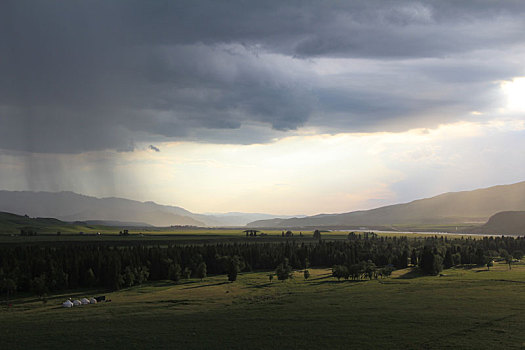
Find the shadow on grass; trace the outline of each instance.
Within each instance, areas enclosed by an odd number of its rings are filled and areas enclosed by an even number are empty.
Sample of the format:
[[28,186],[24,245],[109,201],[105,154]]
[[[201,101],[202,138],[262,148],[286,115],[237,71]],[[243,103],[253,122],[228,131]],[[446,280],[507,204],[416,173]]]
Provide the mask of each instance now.
[[316,285],[320,285],[337,284],[356,284],[358,283],[368,281],[366,280],[340,280],[333,279],[329,280],[319,281],[310,284]]
[[261,288],[265,288],[270,286],[276,283],[279,283],[277,282],[266,282],[268,283],[260,284],[255,284],[248,287],[249,288],[257,288],[257,289]]
[[232,282],[224,281],[222,282],[212,283],[208,284],[193,286],[191,286],[183,288],[181,289],[194,289],[208,287],[222,285],[226,284],[230,284]]
[[411,282],[397,279],[389,279],[387,280],[379,280],[377,281],[381,284],[411,284],[409,283]]
[[332,278],[331,274],[324,274],[326,275],[322,275],[319,277],[313,278],[309,278],[309,281],[313,281],[325,279]]
[[151,293],[152,289],[159,290],[159,288],[170,288],[175,286],[177,285],[184,284],[186,283],[178,283],[173,281],[169,281],[168,280],[164,281],[160,281],[148,282],[143,284],[130,287],[121,289],[121,291],[125,291],[132,292],[138,294]]
[[178,284],[184,284],[182,283],[177,283],[173,281],[169,281],[168,280],[164,281],[156,281],[151,283],[145,284],[142,286],[163,287],[170,287],[174,286]]
[[453,269],[458,270],[471,270],[477,268],[483,268],[483,265],[467,264],[463,265],[458,265],[453,267]]
[[92,296],[108,294],[112,291],[101,289],[87,289],[89,290],[80,291],[76,290],[70,291],[61,291],[55,294],[52,294],[45,297],[33,296],[23,296],[15,297],[10,300],[11,303],[19,305],[23,305],[25,304],[39,302],[45,305],[46,303],[43,302],[43,298],[47,300],[48,303],[52,304],[61,299],[60,306],[64,300],[70,299],[80,299],[84,297],[88,297]]
[[521,284],[525,284],[525,281],[508,280],[504,279],[495,279],[491,281],[502,282],[517,283]]
[[422,277],[425,275],[422,272],[417,269],[413,269],[408,272],[399,276],[392,278],[395,279],[412,279]]
[[195,304],[195,301],[194,301],[187,299],[179,299],[181,300],[173,299],[167,299],[169,300],[165,300],[147,301],[144,303],[149,304],[160,304],[179,305],[184,305]]

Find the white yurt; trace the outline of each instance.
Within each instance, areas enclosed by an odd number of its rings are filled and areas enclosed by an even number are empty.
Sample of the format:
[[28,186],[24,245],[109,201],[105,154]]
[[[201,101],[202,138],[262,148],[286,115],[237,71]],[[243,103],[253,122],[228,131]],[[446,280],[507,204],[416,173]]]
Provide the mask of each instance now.
[[96,304],[97,302],[97,300],[96,299],[92,297],[93,298],[89,298],[91,299],[89,300],[91,304]]
[[70,308],[74,305],[73,304],[70,300],[66,300],[62,305],[63,307]]
[[86,298],[82,298],[81,301],[82,305],[86,305],[90,303],[90,301]]
[[73,302],[73,306],[80,306],[81,305],[81,301],[79,300],[74,300]]

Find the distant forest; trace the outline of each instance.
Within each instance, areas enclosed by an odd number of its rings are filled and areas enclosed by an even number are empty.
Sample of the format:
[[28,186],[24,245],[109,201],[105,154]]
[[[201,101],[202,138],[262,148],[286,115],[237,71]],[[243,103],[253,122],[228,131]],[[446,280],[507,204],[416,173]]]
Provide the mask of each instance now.
[[[31,245],[4,246],[0,248],[0,287],[3,293],[30,292],[40,296],[57,291],[82,288],[103,288],[114,290],[140,284],[146,281],[169,280],[178,281],[185,278],[204,278],[208,274],[217,275],[226,274],[229,281],[235,281],[238,272],[257,270],[271,271],[271,278],[275,275],[280,279],[290,278],[292,269],[306,270],[309,266],[333,268],[333,277],[349,279],[376,278],[386,276],[394,269],[399,269],[414,265],[427,274],[437,274],[443,269],[458,265],[484,265],[490,268],[491,261],[498,257],[507,261],[510,269],[513,258],[521,258],[525,249],[525,238],[501,237],[486,237],[482,239],[452,239],[434,236],[426,238],[380,237],[374,234],[360,234],[350,233],[347,240],[315,240],[298,242],[292,239],[285,239],[281,242],[265,243],[212,243],[196,245],[176,245],[158,246],[143,242],[130,245],[73,243],[66,245],[40,247]],[[309,278],[306,271],[304,277]]]

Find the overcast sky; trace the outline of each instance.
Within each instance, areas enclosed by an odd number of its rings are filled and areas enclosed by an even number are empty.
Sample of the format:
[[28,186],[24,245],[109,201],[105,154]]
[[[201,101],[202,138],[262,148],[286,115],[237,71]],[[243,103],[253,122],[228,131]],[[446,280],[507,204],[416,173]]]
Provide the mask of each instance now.
[[196,212],[250,211],[283,214],[314,214],[324,212],[343,212],[401,202],[446,192],[525,181],[525,1],[165,1],[4,1],[0,2],[0,189],[16,190],[72,191],[97,196],[114,196],[177,205]]

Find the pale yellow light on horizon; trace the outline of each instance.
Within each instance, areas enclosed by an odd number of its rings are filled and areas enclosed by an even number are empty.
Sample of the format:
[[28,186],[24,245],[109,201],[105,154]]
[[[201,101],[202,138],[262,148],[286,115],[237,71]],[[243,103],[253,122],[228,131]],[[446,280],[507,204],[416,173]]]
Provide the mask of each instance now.
[[280,214],[306,214],[331,213],[373,208],[378,203],[395,202],[395,195],[389,187],[405,177],[395,164],[416,161],[423,164],[452,162],[452,158],[442,156],[439,145],[450,141],[482,136],[487,130],[512,129],[519,126],[499,122],[462,122],[441,125],[433,129],[415,129],[400,133],[357,133],[294,135],[266,144],[240,145],[205,144],[190,142],[177,142],[160,144],[161,152],[137,152],[128,156],[140,159],[149,166],[137,170],[141,178],[149,178],[149,194],[162,203],[179,205],[196,212],[242,211],[247,212],[266,212]]
[[506,81],[501,83],[501,87],[504,93],[507,100],[506,109],[513,111],[525,111],[525,77],[516,77],[510,81]]
[[[91,152],[79,155],[30,155],[37,169],[62,169],[68,176],[56,186],[44,182],[38,190],[70,190],[99,197],[112,196],[179,206],[194,212],[264,212],[276,215],[334,213],[366,209],[399,202],[400,191],[396,184],[409,180],[417,182],[419,177],[425,178],[424,193],[437,194],[451,189],[460,173],[466,178],[474,174],[482,174],[487,171],[485,159],[477,157],[478,149],[499,153],[506,144],[487,144],[486,139],[494,135],[525,130],[525,121],[521,119],[495,119],[491,120],[467,121],[401,132],[320,134],[309,133],[286,137],[269,143],[246,145],[201,143],[185,141],[158,143],[161,152],[148,151],[148,144],[139,147],[135,152],[121,153],[110,151]],[[24,189],[24,174],[27,170],[15,156],[4,156],[3,162],[13,166],[0,168],[3,177],[13,179],[8,185],[13,189]],[[420,172],[434,169],[454,169],[435,178]],[[419,189],[412,189],[416,200]]]

